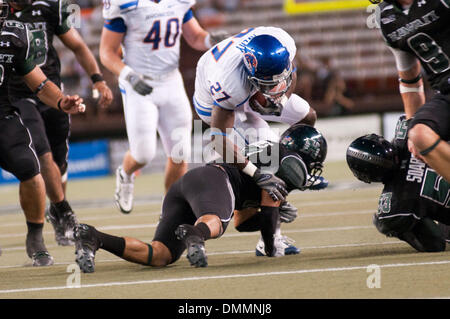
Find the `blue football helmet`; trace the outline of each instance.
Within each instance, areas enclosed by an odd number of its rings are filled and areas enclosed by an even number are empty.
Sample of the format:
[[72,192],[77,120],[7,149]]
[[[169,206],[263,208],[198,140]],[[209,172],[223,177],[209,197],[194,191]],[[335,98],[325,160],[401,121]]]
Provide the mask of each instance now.
[[253,38],[245,47],[243,59],[246,71],[248,72],[248,78],[251,84],[259,91],[267,97],[275,101],[285,94],[289,89],[292,83],[292,64],[289,57],[289,53],[286,47],[276,38],[270,35],[258,35]]

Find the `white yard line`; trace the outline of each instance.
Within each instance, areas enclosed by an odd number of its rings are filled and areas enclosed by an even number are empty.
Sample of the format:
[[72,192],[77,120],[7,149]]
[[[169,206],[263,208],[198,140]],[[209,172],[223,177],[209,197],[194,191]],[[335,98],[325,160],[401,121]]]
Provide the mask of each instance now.
[[[369,246],[390,245],[397,244],[401,244],[404,242],[399,241],[392,241],[376,243],[365,243],[343,244],[328,245],[316,246],[309,246],[299,247],[301,251],[306,250],[322,249],[337,248],[360,247]],[[217,256],[223,255],[242,254],[254,254],[256,250],[238,250],[236,251],[208,252],[208,256],[218,255]],[[96,263],[111,262],[127,262],[121,259],[118,258],[114,259],[96,259]],[[25,248],[21,246],[22,247],[12,247],[3,249],[3,251],[25,251]],[[0,269],[19,268],[25,267],[23,265],[8,265],[4,266],[0,266]],[[60,263],[54,263],[54,265],[66,265],[73,264],[73,262],[64,262]],[[47,248],[54,248],[60,246],[54,245],[47,245]],[[143,239],[144,242],[148,242],[152,239]],[[74,249],[73,247],[70,248]]]
[[[205,276],[183,277],[154,280],[131,281],[119,282],[121,281],[81,285],[78,289],[87,288],[112,287],[115,286],[143,285],[165,283],[189,281],[214,280],[223,279],[242,278],[271,276],[296,275],[312,273],[335,272],[361,270],[366,270],[368,265],[363,265],[361,266],[333,267],[329,268],[298,269],[298,270],[272,272],[265,272],[241,274],[222,275],[212,276]],[[30,292],[45,291],[56,290],[77,289],[72,287],[64,286],[55,286],[51,287],[39,287],[16,289],[0,290],[0,294],[6,294]],[[389,268],[412,267],[418,266],[441,265],[450,264],[450,260],[443,260],[445,261],[408,263],[402,263],[378,265],[381,268]]]

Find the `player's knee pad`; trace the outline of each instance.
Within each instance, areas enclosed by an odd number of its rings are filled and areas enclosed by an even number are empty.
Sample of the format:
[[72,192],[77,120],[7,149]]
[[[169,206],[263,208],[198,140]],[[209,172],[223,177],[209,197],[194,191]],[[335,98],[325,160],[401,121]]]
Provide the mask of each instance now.
[[132,156],[138,163],[146,165],[147,164],[151,162],[154,158],[156,154],[156,145],[152,145],[152,143],[148,142],[148,139],[143,138],[139,138],[137,142],[136,140],[131,146],[130,144],[130,151]]

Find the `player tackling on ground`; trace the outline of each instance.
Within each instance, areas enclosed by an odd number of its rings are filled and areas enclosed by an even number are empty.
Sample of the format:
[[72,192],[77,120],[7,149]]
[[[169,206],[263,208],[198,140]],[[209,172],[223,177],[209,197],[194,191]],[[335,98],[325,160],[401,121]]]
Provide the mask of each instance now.
[[[424,163],[410,154],[407,147],[408,120],[402,115],[397,124],[394,141],[390,143],[381,136],[374,134],[363,136],[352,142],[347,151],[347,162],[354,175],[360,180],[367,183],[380,182],[385,185],[379,200],[378,212],[373,216],[373,221],[376,227],[381,233],[391,237],[396,237],[408,243],[418,251],[423,252],[437,252],[446,250],[446,241],[450,241],[450,184]],[[434,223],[439,220],[439,224]]]
[[[83,272],[95,272],[95,254],[98,249],[103,249],[131,262],[151,266],[161,267],[176,262],[187,248],[187,257],[191,265],[205,268],[208,264],[204,241],[222,236],[234,214],[234,223],[237,230],[243,232],[261,231],[265,246],[264,254],[271,257],[280,255],[274,237],[278,221],[283,213],[280,207],[281,201],[273,201],[272,197],[258,186],[253,178],[239,170],[236,166],[224,163],[210,163],[205,166],[192,169],[172,185],[164,199],[161,218],[159,222],[152,243],[148,244],[132,237],[119,237],[100,232],[93,227],[82,223],[75,231],[76,243],[76,261]],[[258,165],[273,165],[277,177],[286,185],[287,191],[304,188],[309,175],[320,174],[327,150],[326,140],[315,128],[301,123],[290,128],[281,136],[280,143],[267,142],[254,145],[261,154],[252,159]],[[259,202],[260,212],[252,208],[245,210],[247,201]]]
[[[284,200],[284,192],[281,185],[273,173],[264,174],[252,163],[240,157],[238,149],[246,144],[261,140],[277,141],[279,137],[269,126],[267,120],[289,124],[304,123],[314,126],[316,119],[316,114],[306,101],[297,95],[292,93],[295,86],[294,60],[297,48],[291,36],[282,29],[273,27],[258,27],[244,30],[240,33],[224,40],[205,53],[200,59],[197,67],[194,100],[194,106],[200,118],[214,129],[212,139],[217,145],[216,150],[228,162],[234,162],[246,174],[254,178],[261,187],[270,193],[275,200]],[[286,254],[296,254],[300,251],[289,242],[287,236],[282,236],[279,226],[277,232],[277,244],[286,246]],[[329,183],[321,177],[308,180],[307,187],[318,189],[325,188]],[[264,255],[264,244],[261,238],[256,247],[256,255]],[[285,204],[295,210],[290,204]]]

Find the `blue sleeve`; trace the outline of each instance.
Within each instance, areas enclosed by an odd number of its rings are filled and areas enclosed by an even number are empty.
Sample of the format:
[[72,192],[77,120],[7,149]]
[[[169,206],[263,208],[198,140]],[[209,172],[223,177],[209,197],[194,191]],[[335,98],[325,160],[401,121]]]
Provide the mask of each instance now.
[[121,18],[114,18],[116,19],[109,20],[105,20],[104,27],[109,30],[114,32],[121,33],[125,33],[127,30],[127,28],[123,19]]
[[184,16],[183,20],[183,24],[187,22],[194,17],[192,9],[189,9]]

